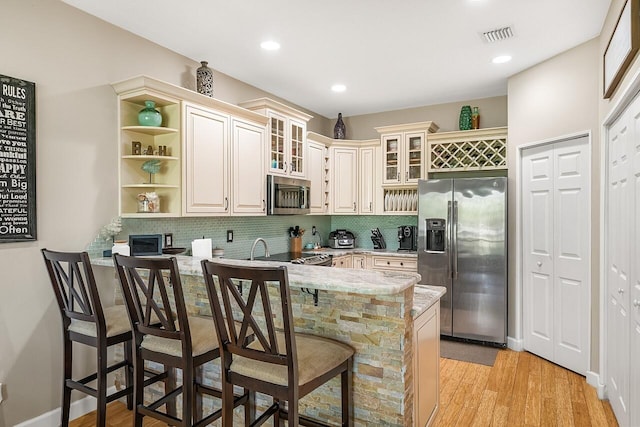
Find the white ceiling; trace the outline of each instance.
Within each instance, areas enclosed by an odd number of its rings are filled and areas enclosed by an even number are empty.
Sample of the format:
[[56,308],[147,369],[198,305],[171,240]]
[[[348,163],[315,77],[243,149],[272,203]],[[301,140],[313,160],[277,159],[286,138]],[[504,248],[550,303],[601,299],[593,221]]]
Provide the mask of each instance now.
[[[507,77],[599,35],[611,0],[296,0],[107,0],[62,0],[67,3],[196,61],[207,60],[210,67],[327,117],[335,118],[339,112],[349,116],[507,94]],[[487,44],[480,33],[511,25],[514,38]],[[283,46],[276,52],[263,51],[258,45],[267,38],[276,40]],[[514,60],[497,66],[491,62],[493,56],[509,53]],[[335,83],[346,84],[347,91],[334,94],[329,88]]]

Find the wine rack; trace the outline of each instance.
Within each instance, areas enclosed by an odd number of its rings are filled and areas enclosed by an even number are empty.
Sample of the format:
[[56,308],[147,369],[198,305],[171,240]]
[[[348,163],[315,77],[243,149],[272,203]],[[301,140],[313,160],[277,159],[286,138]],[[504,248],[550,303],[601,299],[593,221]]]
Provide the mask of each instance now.
[[507,169],[507,127],[500,127],[468,131],[442,132],[428,135],[428,172],[476,171],[481,170],[498,170]]

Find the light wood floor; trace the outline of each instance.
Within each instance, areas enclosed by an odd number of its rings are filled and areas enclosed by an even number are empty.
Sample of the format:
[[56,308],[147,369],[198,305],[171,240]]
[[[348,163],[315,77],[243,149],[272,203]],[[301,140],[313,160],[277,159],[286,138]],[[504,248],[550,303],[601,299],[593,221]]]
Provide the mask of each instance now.
[[[439,427],[456,426],[533,426],[548,427],[552,426],[601,427],[618,425],[608,401],[599,401],[594,388],[586,384],[585,378],[526,352],[514,352],[510,350],[500,350],[493,367],[446,359],[440,359],[441,377],[440,409],[434,425]],[[108,427],[132,426],[132,416],[123,403],[114,402],[108,406]],[[70,427],[94,427],[95,414],[91,413],[71,422]],[[165,424],[145,417],[144,427],[159,427]]]

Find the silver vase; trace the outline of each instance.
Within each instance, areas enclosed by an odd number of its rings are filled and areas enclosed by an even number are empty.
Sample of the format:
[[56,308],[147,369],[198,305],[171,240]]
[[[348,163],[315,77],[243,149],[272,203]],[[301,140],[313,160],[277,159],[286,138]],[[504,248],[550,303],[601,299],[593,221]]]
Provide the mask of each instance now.
[[197,88],[198,93],[211,97],[213,97],[213,83],[214,83],[212,70],[207,66],[208,62],[206,61],[201,61],[201,67],[198,68],[196,72]]

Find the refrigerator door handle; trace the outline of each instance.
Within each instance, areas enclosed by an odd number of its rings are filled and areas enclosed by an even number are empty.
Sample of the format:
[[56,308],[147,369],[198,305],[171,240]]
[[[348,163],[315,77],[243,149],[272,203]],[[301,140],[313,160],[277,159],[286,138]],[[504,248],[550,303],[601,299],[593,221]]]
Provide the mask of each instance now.
[[452,243],[452,228],[451,230],[452,224],[452,202],[448,200],[447,205],[447,212],[446,235],[446,249],[448,261],[447,266],[447,277],[452,278],[452,250],[453,252]]
[[452,278],[457,280],[458,274],[458,248],[457,241],[458,207],[458,202],[454,200],[453,204],[452,219],[452,260],[453,258],[452,267]]

